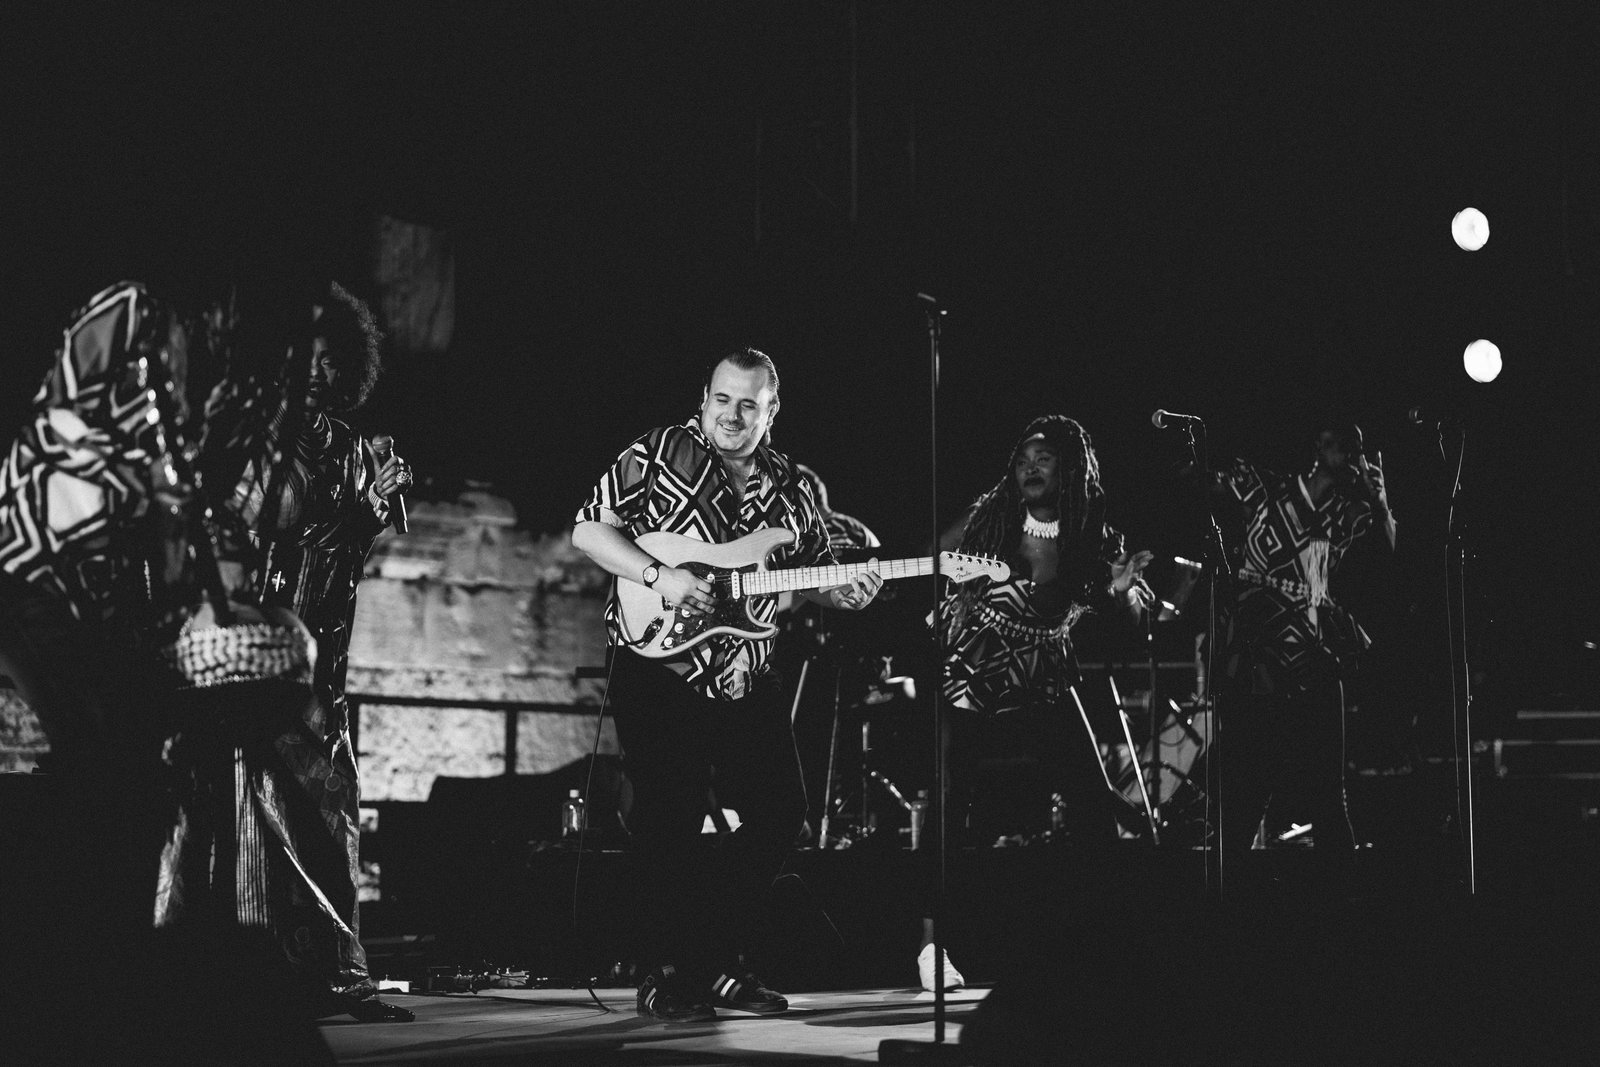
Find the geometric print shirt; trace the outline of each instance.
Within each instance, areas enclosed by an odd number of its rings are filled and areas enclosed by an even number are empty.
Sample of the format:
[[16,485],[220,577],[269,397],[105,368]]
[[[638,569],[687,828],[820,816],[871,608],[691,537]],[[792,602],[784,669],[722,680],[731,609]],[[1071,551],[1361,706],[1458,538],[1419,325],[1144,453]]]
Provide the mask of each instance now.
[[830,511],[823,517],[829,544],[836,556],[843,552],[871,550],[881,547],[881,540],[864,522],[848,514]]
[[1217,474],[1218,486],[1241,504],[1244,523],[1243,541],[1232,553],[1234,597],[1224,604],[1225,677],[1256,692],[1298,692],[1336,677],[1342,660],[1367,649],[1370,639],[1331,596],[1331,580],[1352,543],[1372,526],[1372,506],[1336,485],[1313,505],[1305,479],[1266,472],[1237,459]]
[[[774,567],[826,566],[835,564],[824,522],[812,492],[788,458],[764,445],[757,447],[754,466],[741,499],[734,492],[727,466],[700,428],[698,414],[683,424],[653,429],[628,446],[595,485],[577,515],[576,521],[600,521],[634,538],[648,532],[669,532],[712,543],[725,543],[767,526],[795,532],[795,542],[777,549],[768,563]],[[754,678],[767,669],[774,641],[718,634],[669,659],[692,689],[711,699],[735,700],[747,694]],[[614,584],[605,614],[609,639],[614,646],[624,645]],[[751,613],[758,624],[772,626],[777,606],[773,596],[751,598]]]

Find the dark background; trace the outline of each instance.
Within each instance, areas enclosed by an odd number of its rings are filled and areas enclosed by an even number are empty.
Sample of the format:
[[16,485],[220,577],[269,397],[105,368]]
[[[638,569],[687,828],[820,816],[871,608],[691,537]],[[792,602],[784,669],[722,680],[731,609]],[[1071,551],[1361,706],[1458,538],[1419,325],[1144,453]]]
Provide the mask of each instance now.
[[[1404,414],[1418,403],[1463,419],[1475,661],[1488,717],[1550,699],[1593,704],[1597,694],[1595,419],[1600,331],[1600,69],[1593,4],[1391,5],[1362,12],[1265,12],[1257,5],[939,4],[815,3],[340,5],[318,15],[66,11],[8,21],[5,123],[0,392],[8,422],[20,416],[67,313],[97,288],[126,275],[198,294],[244,262],[319,263],[341,277],[364,276],[371,219],[381,213],[449,229],[455,238],[457,331],[447,357],[398,359],[362,423],[392,433],[440,492],[466,478],[491,481],[534,531],[560,531],[609,459],[646,428],[690,414],[707,360],[734,342],[769,350],[784,376],[776,445],[821,472],[838,507],[867,521],[895,550],[916,551],[931,537],[928,341],[918,291],[947,306],[937,444],[940,522],[996,479],[1024,422],[1045,411],[1073,414],[1096,438],[1116,525],[1163,557],[1200,554],[1201,517],[1166,474],[1179,442],[1148,423],[1156,406],[1205,416],[1214,453],[1297,467],[1313,417],[1345,411],[1384,455],[1404,544],[1397,560],[1354,559],[1348,584],[1404,693],[1425,720],[1448,707],[1443,611],[1444,507],[1451,465]],[[1500,344],[1507,368],[1491,385],[1465,378],[1461,349],[1478,336]],[[1494,235],[1475,255],[1454,247],[1449,219],[1468,204],[1486,212]]]

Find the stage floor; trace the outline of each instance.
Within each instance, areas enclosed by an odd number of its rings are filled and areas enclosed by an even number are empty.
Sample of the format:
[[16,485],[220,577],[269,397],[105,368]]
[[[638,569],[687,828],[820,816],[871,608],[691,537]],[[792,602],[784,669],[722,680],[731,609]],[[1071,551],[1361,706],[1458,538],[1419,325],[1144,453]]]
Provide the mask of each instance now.
[[[722,1012],[715,1021],[667,1024],[636,1015],[632,988],[596,989],[602,1009],[585,989],[528,989],[442,995],[385,994],[384,998],[417,1014],[415,1022],[364,1024],[334,1019],[323,1022],[320,1032],[339,1063],[355,1065],[437,1064],[441,1063],[670,1064],[674,1067],[726,1067],[731,1064],[806,1064],[879,1062],[879,1042],[888,1039],[932,1042],[934,1034],[934,995],[912,989],[879,989],[790,995],[791,1010],[779,1016],[762,1017],[740,1012]],[[963,989],[947,995],[945,1041],[955,1045],[963,1022],[987,993],[985,989]]]

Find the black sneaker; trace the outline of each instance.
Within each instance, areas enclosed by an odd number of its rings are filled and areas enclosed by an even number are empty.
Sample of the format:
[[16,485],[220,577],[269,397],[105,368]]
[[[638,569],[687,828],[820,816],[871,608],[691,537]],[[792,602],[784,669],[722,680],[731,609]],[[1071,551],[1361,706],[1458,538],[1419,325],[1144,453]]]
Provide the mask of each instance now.
[[636,1010],[639,1015],[666,1021],[678,1022],[714,1019],[716,1015],[712,1005],[679,976],[673,966],[663,966],[647,975],[639,987],[636,1002]]
[[714,1003],[718,1006],[761,1014],[775,1014],[787,1011],[788,1003],[784,996],[768,988],[753,974],[746,972],[739,975],[721,975],[712,985]]

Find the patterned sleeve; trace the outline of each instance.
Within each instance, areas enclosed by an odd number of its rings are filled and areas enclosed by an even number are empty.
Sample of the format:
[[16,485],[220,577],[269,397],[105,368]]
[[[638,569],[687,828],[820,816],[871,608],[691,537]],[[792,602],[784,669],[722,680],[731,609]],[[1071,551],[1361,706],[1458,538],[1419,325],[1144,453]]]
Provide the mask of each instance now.
[[832,566],[838,563],[831,544],[828,530],[810,485],[803,479],[793,476],[792,468],[789,473],[797,504],[796,518],[799,529],[796,545],[785,561],[788,566]]
[[841,550],[869,550],[881,547],[881,541],[871,529],[854,516],[832,511],[824,520],[828,531],[830,544],[836,554]]
[[575,518],[575,522],[597,521],[619,528],[626,528],[645,517],[653,468],[652,456],[657,453],[662,430],[655,430],[635,441],[621,453],[592,489]]

